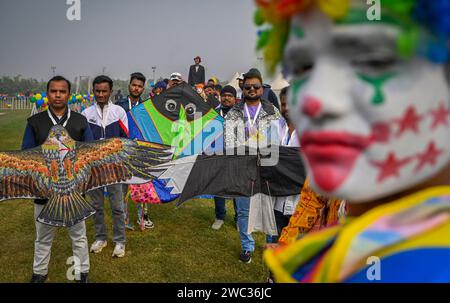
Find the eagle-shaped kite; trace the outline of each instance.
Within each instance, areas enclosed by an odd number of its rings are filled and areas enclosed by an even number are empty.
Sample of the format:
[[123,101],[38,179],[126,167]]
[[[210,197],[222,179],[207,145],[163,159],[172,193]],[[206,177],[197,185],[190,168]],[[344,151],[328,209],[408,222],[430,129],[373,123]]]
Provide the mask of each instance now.
[[42,223],[54,226],[70,227],[86,219],[95,213],[93,207],[81,196],[91,190],[106,186],[120,183],[133,184],[140,184],[148,182],[162,174],[164,170],[154,167],[172,160],[172,150],[170,146],[160,144],[143,142],[120,138],[84,143],[74,141],[64,127],[57,125],[52,128],[46,141],[41,146],[23,151],[0,152],[0,201],[12,199],[49,199],[37,220]]

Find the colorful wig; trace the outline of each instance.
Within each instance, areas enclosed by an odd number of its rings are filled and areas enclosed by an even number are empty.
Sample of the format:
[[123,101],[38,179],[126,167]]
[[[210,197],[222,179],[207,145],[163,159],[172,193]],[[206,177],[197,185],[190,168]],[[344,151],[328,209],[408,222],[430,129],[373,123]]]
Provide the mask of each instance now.
[[[450,0],[381,0],[382,16],[388,16],[403,28],[397,42],[399,55],[406,57],[417,53],[436,63],[445,63],[450,61]],[[317,8],[337,23],[352,18],[349,13],[352,6],[351,0],[255,0],[258,7],[255,13],[254,21],[257,26],[269,25],[270,27],[258,32],[259,37],[257,45],[258,50],[264,49],[264,54],[269,71],[273,72],[276,66],[282,58],[284,49],[288,39],[290,19],[295,14],[307,11],[312,8]]]

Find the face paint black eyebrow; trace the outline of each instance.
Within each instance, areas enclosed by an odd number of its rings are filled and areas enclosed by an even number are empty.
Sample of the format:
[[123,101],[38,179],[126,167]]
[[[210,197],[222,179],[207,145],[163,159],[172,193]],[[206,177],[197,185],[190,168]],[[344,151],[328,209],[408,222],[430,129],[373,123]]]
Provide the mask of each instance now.
[[363,36],[361,35],[345,34],[341,34],[333,37],[331,43],[333,49],[337,52],[344,56],[349,57],[374,54],[395,55],[396,53],[396,44],[395,40],[384,34],[379,33],[375,34],[371,34]]
[[297,66],[302,65],[306,63],[310,63],[314,60],[313,53],[313,49],[306,42],[302,41],[303,42],[298,42],[294,45],[290,45],[285,53],[285,62],[289,65]]

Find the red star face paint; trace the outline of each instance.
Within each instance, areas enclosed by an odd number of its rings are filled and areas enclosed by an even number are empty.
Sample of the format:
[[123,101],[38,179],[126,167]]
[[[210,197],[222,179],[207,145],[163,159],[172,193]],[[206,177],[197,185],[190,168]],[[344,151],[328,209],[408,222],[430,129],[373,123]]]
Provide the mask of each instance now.
[[[318,192],[357,203],[369,201],[389,195],[423,182],[441,170],[450,159],[449,88],[445,75],[445,66],[436,64],[421,56],[402,57],[398,54],[397,43],[401,31],[396,24],[374,22],[356,23],[335,23],[319,10],[312,10],[307,13],[292,17],[291,24],[292,30],[286,47],[284,65],[288,67],[292,77],[292,88],[288,97],[291,118],[297,129],[301,140],[301,147],[311,178],[311,184]],[[302,29],[301,35],[298,28]]]

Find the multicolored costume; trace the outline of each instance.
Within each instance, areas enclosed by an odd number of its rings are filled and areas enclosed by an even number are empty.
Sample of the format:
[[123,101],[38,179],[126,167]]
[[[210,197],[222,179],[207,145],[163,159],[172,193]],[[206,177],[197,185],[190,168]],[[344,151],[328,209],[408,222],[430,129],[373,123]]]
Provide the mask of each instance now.
[[[407,197],[375,208],[360,217],[347,220],[343,225],[331,227],[308,235],[291,245],[272,250],[266,251],[264,257],[277,282],[450,282],[450,267],[446,265],[450,257],[450,187],[435,187],[419,192]],[[379,276],[371,274],[373,267],[379,265]]]
[[290,244],[294,242],[300,237],[311,231],[316,231],[328,226],[337,225],[339,218],[339,210],[343,202],[342,200],[334,199],[329,199],[318,194],[311,188],[308,178],[304,184],[303,188],[300,195],[300,200],[297,205],[296,209],[289,222],[289,225],[284,228],[277,243],[284,245]]

